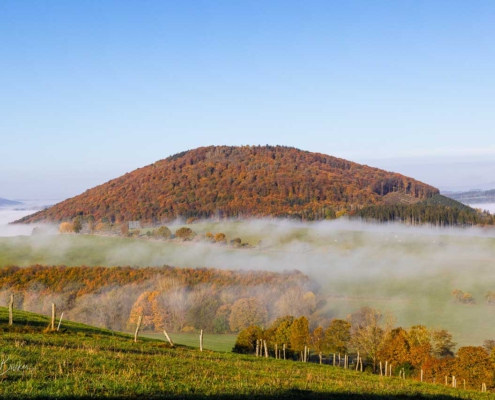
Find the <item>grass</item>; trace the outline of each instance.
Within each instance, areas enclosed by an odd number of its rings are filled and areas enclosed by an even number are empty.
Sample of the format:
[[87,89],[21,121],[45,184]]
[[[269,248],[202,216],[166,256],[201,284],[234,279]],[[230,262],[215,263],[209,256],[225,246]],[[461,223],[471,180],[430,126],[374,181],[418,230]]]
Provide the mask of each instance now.
[[478,399],[492,398],[491,394],[453,389],[448,387],[395,378],[389,378],[346,370],[330,366],[260,358],[247,355],[196,350],[184,347],[171,348],[161,341],[140,338],[139,343],[133,343],[131,336],[121,335],[75,323],[64,324],[64,332],[44,332],[44,326],[48,325],[48,318],[32,314],[15,312],[15,327],[7,327],[7,310],[0,307],[0,341],[2,369],[0,379],[0,397],[12,399],[56,398],[71,399],[100,398],[151,398],[194,399],[206,398],[219,399],[266,399],[270,398],[305,399],[321,399],[330,397],[337,399],[365,398],[372,399],[410,398],[447,399],[461,398]]
[[[236,341],[237,335],[231,334],[207,334],[205,333],[203,337],[203,348],[207,350],[212,350],[218,352],[231,352]],[[195,333],[170,333],[169,335],[174,344],[186,346],[193,348],[199,348],[199,334]],[[152,338],[162,340],[164,340],[164,335],[155,333],[143,333],[144,337]]]

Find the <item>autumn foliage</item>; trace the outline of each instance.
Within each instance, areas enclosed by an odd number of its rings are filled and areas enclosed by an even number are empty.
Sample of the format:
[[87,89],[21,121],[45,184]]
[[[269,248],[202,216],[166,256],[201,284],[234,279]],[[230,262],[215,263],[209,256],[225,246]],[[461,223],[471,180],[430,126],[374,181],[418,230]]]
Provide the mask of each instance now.
[[283,146],[246,146],[240,147],[210,146],[184,152],[139,169],[87,191],[80,195],[20,220],[29,223],[43,221],[71,221],[74,217],[93,218],[97,221],[107,219],[110,223],[139,220],[147,223],[182,218],[276,216],[313,220],[331,218],[357,208],[385,203],[384,196],[390,193],[401,193],[415,199],[424,199],[438,193],[437,189],[408,177],[322,154],[309,152]]

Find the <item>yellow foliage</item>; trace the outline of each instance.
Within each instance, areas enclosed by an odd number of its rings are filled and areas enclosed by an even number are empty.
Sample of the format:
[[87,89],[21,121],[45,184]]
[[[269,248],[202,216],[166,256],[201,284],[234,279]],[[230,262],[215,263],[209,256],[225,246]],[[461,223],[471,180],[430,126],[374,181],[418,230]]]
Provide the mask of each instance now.
[[71,223],[67,222],[62,222],[59,227],[59,232],[62,234],[71,233],[75,230],[73,230],[73,226]]

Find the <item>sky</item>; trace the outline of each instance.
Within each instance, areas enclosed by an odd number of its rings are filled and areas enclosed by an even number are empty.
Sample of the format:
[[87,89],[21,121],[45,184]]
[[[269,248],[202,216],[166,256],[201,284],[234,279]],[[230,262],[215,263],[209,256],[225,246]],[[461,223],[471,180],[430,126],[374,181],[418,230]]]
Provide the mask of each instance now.
[[444,189],[495,188],[495,23],[494,1],[419,0],[305,1],[186,1],[110,1],[4,0],[0,2],[0,198],[66,198],[175,153],[206,145],[285,145],[328,154],[410,175]]

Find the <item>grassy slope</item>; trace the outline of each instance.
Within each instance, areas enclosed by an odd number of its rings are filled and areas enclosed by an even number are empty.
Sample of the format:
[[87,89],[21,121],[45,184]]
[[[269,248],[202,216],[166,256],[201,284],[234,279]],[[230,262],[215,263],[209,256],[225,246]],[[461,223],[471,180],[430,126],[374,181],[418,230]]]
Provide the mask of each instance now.
[[422,384],[414,381],[380,377],[327,366],[244,356],[207,351],[201,352],[182,347],[170,349],[163,342],[142,339],[135,345],[130,337],[114,335],[109,332],[77,324],[65,325],[65,332],[44,333],[42,327],[48,325],[48,318],[26,313],[15,313],[15,320],[19,322],[12,328],[6,327],[7,313],[6,308],[0,308],[0,329],[4,331],[0,337],[1,357],[7,368],[1,377],[0,396],[7,398],[40,398],[44,397],[75,398],[104,397],[111,398],[158,397],[195,399],[204,397],[223,399],[266,398],[280,397],[287,398],[325,398],[348,399],[357,397],[382,399],[389,398],[435,398],[439,399],[460,398],[482,399],[489,398],[490,394],[446,388],[442,385]]
[[[236,341],[237,335],[231,334],[211,334],[205,333],[203,337],[203,348],[207,350],[211,350],[219,352],[231,352]],[[195,333],[170,333],[169,335],[174,344],[178,345],[182,345],[194,348],[199,348],[199,334]],[[143,336],[160,340],[164,340],[164,335],[157,333],[143,333]]]

